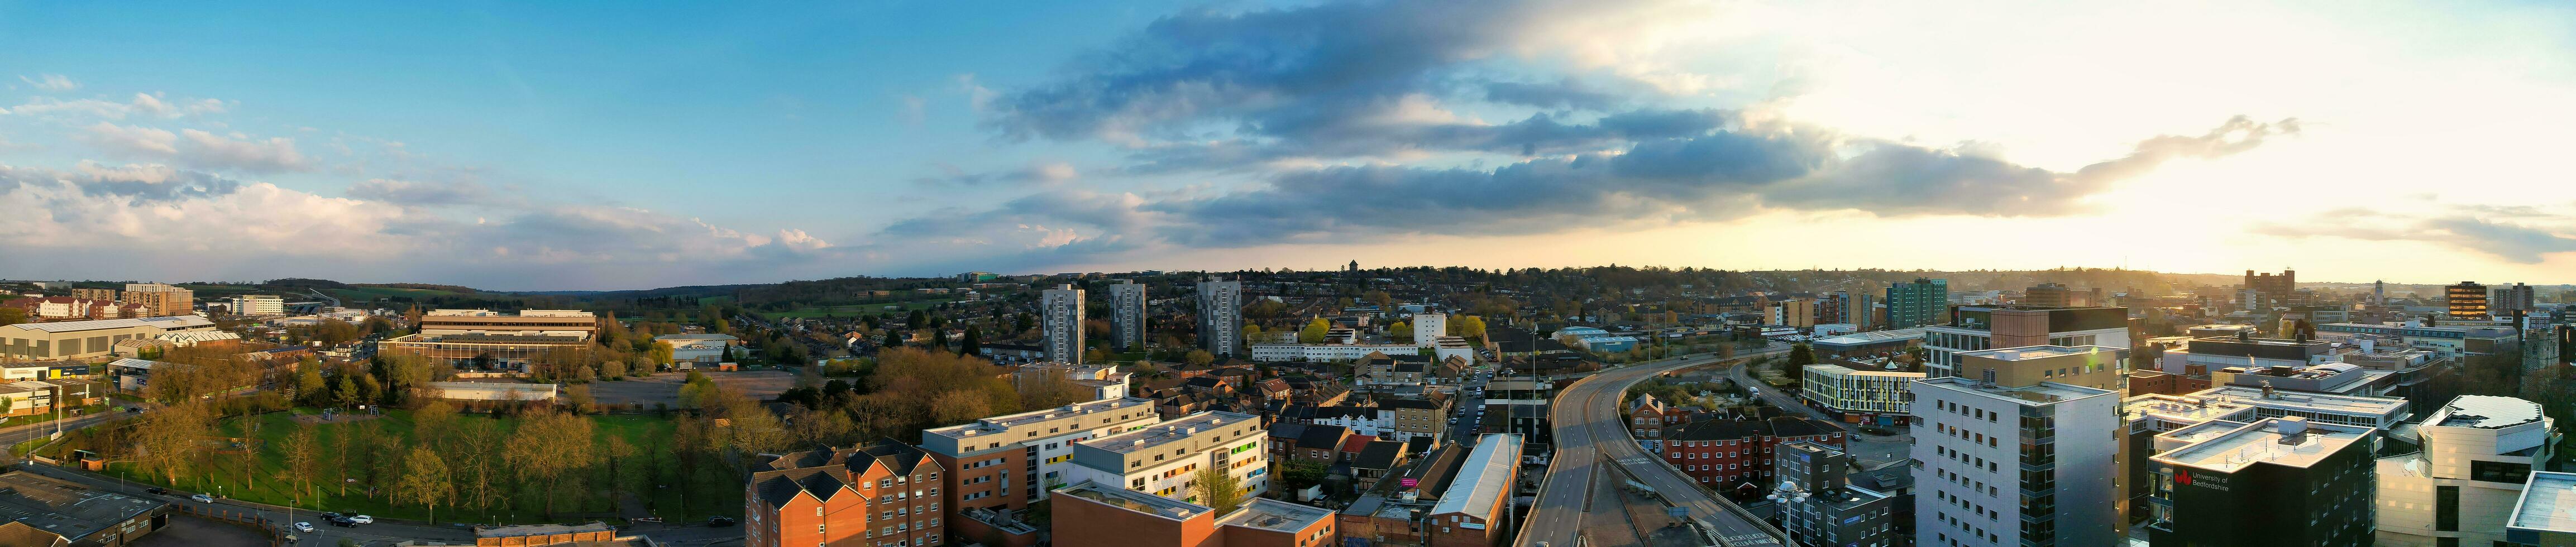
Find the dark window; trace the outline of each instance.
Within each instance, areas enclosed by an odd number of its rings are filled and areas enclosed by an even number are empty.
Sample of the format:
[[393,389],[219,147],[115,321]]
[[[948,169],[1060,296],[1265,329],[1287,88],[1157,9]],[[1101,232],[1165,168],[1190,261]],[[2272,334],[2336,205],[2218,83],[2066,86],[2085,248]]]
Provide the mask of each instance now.
[[2530,465],[2526,463],[2516,463],[2481,461],[2472,461],[2472,479],[2477,481],[2514,483],[2519,484],[2525,482],[2530,472]]
[[[2437,486],[2436,531],[2459,531],[2459,486]],[[2456,538],[2443,538],[2451,540],[2447,544],[2456,545]]]

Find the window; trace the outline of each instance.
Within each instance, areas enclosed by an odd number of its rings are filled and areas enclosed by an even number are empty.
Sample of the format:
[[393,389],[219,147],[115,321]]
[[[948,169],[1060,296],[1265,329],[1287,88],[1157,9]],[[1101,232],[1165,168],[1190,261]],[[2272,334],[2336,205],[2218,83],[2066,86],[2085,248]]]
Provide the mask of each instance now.
[[2436,531],[2459,531],[2459,507],[2460,495],[2458,486],[2436,486]]
[[2531,470],[2529,464],[2485,461],[2471,461],[2472,480],[2488,482],[2502,482],[2519,484],[2525,482]]

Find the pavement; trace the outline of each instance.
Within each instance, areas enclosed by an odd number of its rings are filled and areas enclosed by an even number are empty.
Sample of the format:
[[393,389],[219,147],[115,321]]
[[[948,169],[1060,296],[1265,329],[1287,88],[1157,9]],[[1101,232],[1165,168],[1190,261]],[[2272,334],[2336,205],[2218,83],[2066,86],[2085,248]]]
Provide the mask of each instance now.
[[[1702,355],[1654,361],[1600,371],[1560,391],[1550,409],[1557,449],[1516,545],[1578,546],[1586,516],[1586,502],[1605,466],[1616,466],[1666,498],[1672,506],[1687,508],[1691,517],[1707,524],[1725,546],[1783,545],[1782,534],[1734,504],[1714,496],[1659,458],[1645,453],[1629,434],[1619,406],[1626,388],[1661,373],[1717,363],[1716,356]],[[1776,345],[1762,351],[1738,353],[1736,359],[1786,351],[1786,347]]]

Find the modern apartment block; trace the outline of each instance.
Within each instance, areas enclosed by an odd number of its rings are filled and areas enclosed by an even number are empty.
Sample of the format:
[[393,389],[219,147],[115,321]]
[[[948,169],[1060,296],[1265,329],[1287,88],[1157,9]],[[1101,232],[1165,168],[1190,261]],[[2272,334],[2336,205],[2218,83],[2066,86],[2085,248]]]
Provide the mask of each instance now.
[[923,430],[921,448],[951,472],[944,484],[951,523],[972,538],[999,531],[1010,538],[1010,546],[1025,547],[1036,542],[1036,530],[1018,521],[1016,515],[1030,503],[1046,498],[1049,487],[1067,484],[1076,442],[1133,431],[1161,421],[1152,398],[1120,397],[981,419],[969,424]]
[[1211,410],[1134,430],[1076,443],[1064,481],[1069,484],[1087,481],[1197,503],[1199,495],[1193,491],[1199,471],[1213,469],[1233,477],[1243,498],[1257,497],[1267,490],[1267,430],[1256,415]]
[[1331,510],[1267,499],[1251,499],[1232,512],[1220,515],[1210,507],[1089,482],[1058,489],[1053,508],[1053,544],[1066,546],[1113,545],[1211,547],[1333,547],[1341,542],[1336,520]]
[[2462,395],[2427,417],[2417,430],[2422,451],[2377,459],[2376,465],[2377,545],[2395,546],[2506,545],[2506,525],[2531,473],[2551,461],[2558,436],[2553,429],[2554,421],[2543,414],[2540,404],[2512,397]]
[[1772,303],[1766,310],[1766,324],[1793,327],[1803,329],[1812,327],[1817,324],[1819,314],[1816,301],[1803,298],[1792,298]]
[[1776,466],[1780,488],[1769,496],[1782,506],[1783,528],[1798,545],[1871,545],[1882,546],[1899,544],[1894,527],[1893,495],[1851,485],[1847,477],[1852,463],[1851,458],[1839,448],[1810,442],[1783,443],[1778,449]]
[[2490,319],[2491,315],[2488,287],[2473,281],[2464,281],[2445,288],[2445,301],[2449,319],[2456,321],[2484,321]]
[[1245,346],[1241,331],[1243,300],[1242,283],[1238,281],[1221,281],[1211,278],[1197,284],[1197,339],[1200,347],[1219,357],[1241,355]]
[[2162,451],[2153,457],[2155,489],[2171,510],[2157,512],[2148,529],[2151,546],[2322,546],[2363,545],[2372,542],[2373,442],[2378,429],[2314,423],[2299,417],[2267,418],[2250,423],[2214,422],[2160,436],[2154,441]]
[[1511,493],[1519,468],[1522,443],[1519,435],[1489,434],[1482,437],[1458,467],[1449,487],[1429,512],[1424,514],[1424,531],[1430,547],[1494,547],[1513,537],[1512,523]]
[[2069,304],[2071,288],[2057,283],[2042,283],[2037,285],[2026,288],[2021,304],[2028,307],[2041,308],[2052,308],[2067,307]]
[[1146,326],[1147,286],[1124,279],[1122,283],[1109,285],[1112,322],[1114,332],[1113,347],[1122,352],[1142,349],[1146,343],[1147,331]]
[[1956,376],[1914,382],[1916,426],[1914,433],[1916,545],[1931,547],[2002,545],[2115,545],[2125,536],[2120,470],[2120,397],[2117,391],[2054,382],[2008,385]]
[[141,283],[139,284],[127,284],[123,296],[123,303],[144,306],[148,315],[156,317],[185,315],[192,314],[194,305],[193,291],[166,284],[154,283]]
[[1908,383],[1927,377],[1924,373],[1875,370],[1858,370],[1838,365],[1815,365],[1804,368],[1802,387],[1799,397],[1855,423],[1874,421],[1887,425],[1900,425],[1911,413],[1913,396]]
[[1045,360],[1069,363],[1083,363],[1085,348],[1084,321],[1086,317],[1086,291],[1065,284],[1042,292],[1040,318]]
[[115,289],[103,288],[75,288],[70,290],[73,297],[85,300],[116,302],[119,298],[119,291]]
[[1915,278],[1912,282],[1892,284],[1886,289],[1885,300],[1888,329],[1905,329],[1941,323],[1946,314],[1949,291],[1946,279]]
[[2133,347],[2126,309],[2118,307],[2041,308],[1987,306],[1959,306],[1952,309],[1946,323],[1926,327],[1923,346],[1929,352],[1924,371],[1931,377],[1958,376],[1959,352],[2039,345],[2072,346],[2101,346],[2124,350]]
[[1410,319],[1411,332],[1415,345],[1423,347],[1434,347],[1438,345],[1440,337],[1447,336],[1447,315],[1440,313],[1418,313],[1412,315]]
[[751,474],[746,484],[745,545],[755,547],[941,545],[947,528],[943,525],[941,465],[915,448],[890,439],[848,449],[802,451],[783,455],[763,454],[751,464]]

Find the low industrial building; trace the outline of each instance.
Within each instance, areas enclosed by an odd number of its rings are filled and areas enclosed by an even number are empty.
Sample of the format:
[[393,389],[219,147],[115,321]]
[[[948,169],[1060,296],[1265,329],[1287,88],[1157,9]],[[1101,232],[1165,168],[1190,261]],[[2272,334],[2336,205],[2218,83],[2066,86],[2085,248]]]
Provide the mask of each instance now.
[[711,365],[726,361],[726,350],[742,346],[738,337],[725,334],[675,334],[656,337],[657,342],[668,344],[672,347],[672,361],[664,364],[689,363],[701,365]]
[[153,317],[0,325],[0,358],[31,360],[95,359],[111,356],[118,342],[140,338],[148,339],[175,332],[192,331],[215,331],[215,323],[201,316],[181,315],[166,317]]
[[431,382],[427,384],[441,399],[471,401],[553,401],[559,396],[558,385],[547,383],[454,382]]
[[5,513],[13,525],[25,525],[26,529],[0,528],[0,545],[62,545],[72,547],[110,547],[126,545],[169,524],[171,506],[163,500],[129,495],[85,487],[79,484],[23,470],[0,471],[0,513]]
[[1460,465],[1458,473],[1437,504],[1425,514],[1424,528],[1429,547],[1493,547],[1513,537],[1510,497],[1519,469],[1522,441],[1518,435],[1494,434],[1484,436]]

